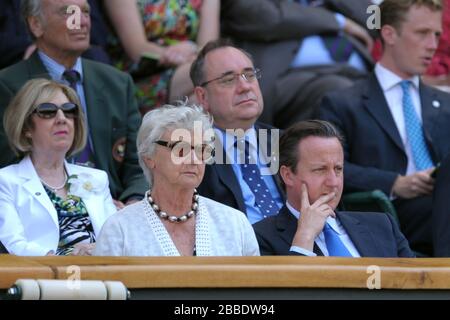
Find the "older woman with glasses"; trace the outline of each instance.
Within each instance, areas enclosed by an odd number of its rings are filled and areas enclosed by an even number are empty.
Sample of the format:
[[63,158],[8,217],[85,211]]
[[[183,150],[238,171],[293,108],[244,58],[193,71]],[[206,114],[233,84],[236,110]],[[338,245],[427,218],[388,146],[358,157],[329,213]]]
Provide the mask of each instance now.
[[139,160],[151,188],[142,201],[126,207],[110,218],[103,227],[94,252],[95,255],[130,256],[231,256],[259,255],[259,249],[252,227],[243,213],[232,208],[198,195],[195,188],[199,185],[203,177],[206,163],[213,160],[214,152],[213,144],[214,136],[210,117],[199,107],[183,104],[176,106],[167,105],[151,111],[146,114],[138,134],[137,144]]
[[107,174],[99,170],[70,164],[65,161],[65,157],[75,154],[85,147],[87,133],[83,115],[76,92],[64,85],[47,79],[34,79],[26,83],[11,102],[4,114],[3,123],[10,144],[14,151],[23,158],[19,163],[0,169],[0,240],[9,252],[18,255],[36,256],[51,255],[90,255],[97,236],[103,224],[110,215],[116,211],[110,194]]

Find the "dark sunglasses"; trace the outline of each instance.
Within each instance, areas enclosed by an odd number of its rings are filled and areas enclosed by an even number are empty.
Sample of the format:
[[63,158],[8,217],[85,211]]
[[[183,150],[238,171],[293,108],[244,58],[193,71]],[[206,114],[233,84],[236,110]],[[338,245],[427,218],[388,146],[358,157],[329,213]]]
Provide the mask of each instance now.
[[169,148],[174,156],[180,158],[186,157],[190,154],[191,150],[194,150],[196,157],[200,160],[206,162],[210,161],[214,156],[215,151],[213,145],[205,143],[193,146],[189,142],[183,141],[170,142],[166,141],[158,140],[154,143]]
[[78,117],[79,113],[79,108],[77,104],[71,102],[67,102],[59,106],[53,103],[44,103],[40,104],[34,109],[33,113],[35,113],[41,118],[50,119],[55,117],[59,109],[63,111],[65,117],[72,119]]

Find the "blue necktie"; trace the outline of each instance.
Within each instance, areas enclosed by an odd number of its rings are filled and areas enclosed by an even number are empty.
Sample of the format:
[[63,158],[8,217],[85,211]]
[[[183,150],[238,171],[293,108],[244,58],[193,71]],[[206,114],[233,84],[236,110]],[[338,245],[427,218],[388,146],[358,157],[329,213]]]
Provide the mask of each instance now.
[[[89,139],[88,140],[84,149],[74,157],[75,163],[78,164],[87,166],[94,167],[93,160],[93,153],[91,149]],[[77,89],[77,84],[80,80],[80,74],[75,70],[69,69],[64,71],[63,77],[69,84],[72,89],[78,94]]]
[[400,83],[403,93],[403,97],[402,101],[404,118],[407,136],[411,149],[414,162],[417,170],[420,171],[433,167],[433,162],[429,153],[424,137],[423,129],[414,107],[409,88],[410,88],[411,82],[403,79]]
[[328,223],[325,223],[323,230],[324,235],[327,248],[329,256],[330,256],[353,257],[340,239],[338,234],[332,229]]
[[[278,213],[279,209],[270,192],[263,178],[260,173],[259,167],[257,165],[255,160],[251,158],[249,150],[250,149],[250,145],[248,141],[245,141],[244,155],[245,157],[244,163],[240,165],[243,178],[251,190],[254,195],[255,199],[255,203],[257,207],[260,211],[263,216],[267,216],[274,215]],[[240,140],[235,143],[239,144],[243,144],[244,140]],[[242,150],[243,149],[238,146],[238,149]]]

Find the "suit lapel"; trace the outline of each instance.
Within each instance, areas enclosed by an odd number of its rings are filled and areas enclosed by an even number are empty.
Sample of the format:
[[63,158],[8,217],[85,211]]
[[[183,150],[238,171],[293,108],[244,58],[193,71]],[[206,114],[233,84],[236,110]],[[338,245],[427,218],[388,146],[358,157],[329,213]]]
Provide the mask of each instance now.
[[360,223],[360,221],[344,212],[337,212],[337,216],[339,219],[350,238],[357,249],[361,257],[373,257],[380,256],[381,249],[380,251],[377,244],[368,227]]
[[59,229],[59,224],[56,210],[53,205],[50,199],[47,195],[45,190],[39,178],[29,157],[25,157],[19,164],[19,175],[26,181],[23,185],[24,189],[29,193],[31,197],[35,199],[45,210],[51,217],[57,228]]
[[[100,231],[101,225],[99,225],[99,218],[103,216],[103,212],[99,210],[104,210],[103,205],[102,199],[93,195],[88,196],[90,197],[83,197],[82,200],[85,206],[88,213],[94,229],[94,234],[98,235]],[[83,167],[73,165],[66,162],[65,165],[69,176],[74,174],[76,175],[84,172]],[[97,179],[97,177],[93,175],[93,179]]]
[[[108,145],[108,141],[111,141],[110,133],[112,124],[110,123],[111,119],[110,112],[107,101],[104,96],[105,91],[101,81],[97,81],[98,77],[94,72],[93,68],[89,67],[89,62],[82,58],[83,74],[83,87],[85,95],[88,122],[89,126],[89,134],[94,147],[94,159],[97,164],[104,163],[104,165],[98,165],[98,167],[108,167],[108,160],[98,158],[103,156],[106,157],[111,154],[111,150],[99,150],[101,146]],[[100,121],[97,119],[103,119]]]
[[290,247],[297,228],[297,220],[285,205],[280,210],[278,214],[275,218],[276,220],[276,227],[279,233],[281,238],[288,244],[288,248]]
[[434,162],[437,163],[439,160],[439,156],[433,146],[433,142],[432,138],[436,129],[440,129],[436,125],[436,119],[439,119],[439,114],[442,108],[441,107],[434,107],[433,104],[439,103],[439,106],[443,106],[443,102],[439,100],[436,93],[432,91],[429,87],[425,85],[421,81],[419,88],[421,103],[422,117],[424,133],[425,139],[429,149]]
[[26,62],[27,67],[29,76],[28,78],[42,78],[51,79],[50,75],[41,60],[36,50],[30,57]]
[[[292,241],[296,232],[297,228],[298,221],[294,216],[289,210],[285,204],[279,212],[275,217],[276,221],[276,228],[280,236],[286,243],[287,247],[289,252],[289,249],[292,245]],[[313,252],[319,256],[323,256],[322,252],[315,242],[314,243]]]
[[368,85],[363,95],[364,100],[364,105],[367,110],[372,116],[387,135],[399,149],[405,152],[403,144],[399,133],[389,108],[382,90],[374,73],[372,73],[368,79]]
[[218,176],[221,181],[231,192],[236,200],[239,210],[246,213],[246,208],[241,189],[231,164],[227,164],[226,159],[227,155],[225,151],[224,147],[220,141],[222,141],[216,137],[216,149],[222,150],[222,156],[221,163],[217,163],[211,167],[212,169],[217,171]]

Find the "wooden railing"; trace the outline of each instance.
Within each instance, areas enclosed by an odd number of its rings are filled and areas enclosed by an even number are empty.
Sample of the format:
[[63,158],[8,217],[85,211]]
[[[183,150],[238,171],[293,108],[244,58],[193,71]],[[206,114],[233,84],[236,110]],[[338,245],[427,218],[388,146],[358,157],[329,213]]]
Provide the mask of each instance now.
[[368,283],[375,284],[377,276],[382,289],[450,289],[450,259],[431,258],[421,259],[332,258],[326,257],[172,257],[20,257],[9,255],[0,255],[0,288],[4,289],[10,287],[19,278],[46,279],[66,279],[74,276],[74,270],[78,270],[81,280],[113,280],[122,281],[129,289],[154,288],[340,288],[367,289]]

